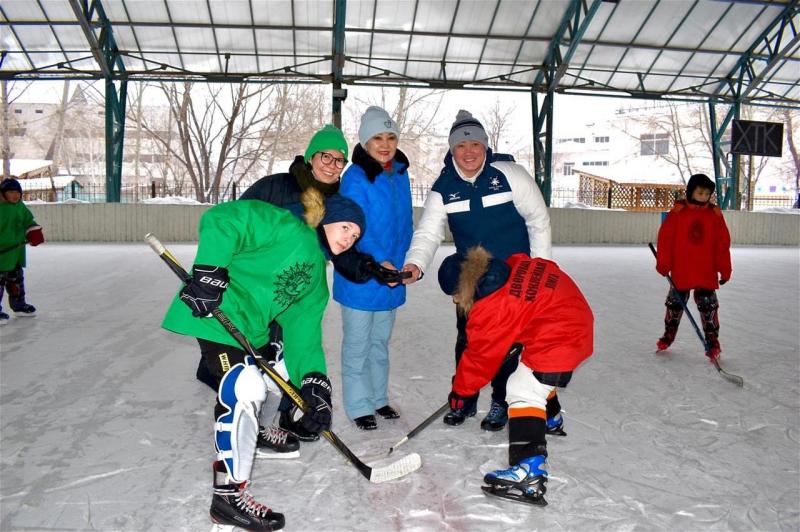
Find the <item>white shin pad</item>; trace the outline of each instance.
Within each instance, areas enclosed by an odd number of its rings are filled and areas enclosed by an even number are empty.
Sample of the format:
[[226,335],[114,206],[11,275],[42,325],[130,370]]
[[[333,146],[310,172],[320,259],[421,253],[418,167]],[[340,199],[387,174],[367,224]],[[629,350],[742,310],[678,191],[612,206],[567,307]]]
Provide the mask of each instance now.
[[266,396],[267,388],[260,372],[251,356],[247,356],[244,363],[236,364],[224,375],[220,384],[218,395],[219,401],[228,411],[217,418],[215,426],[215,442],[219,459],[224,461],[228,473],[235,482],[242,482],[249,480],[254,457],[258,430],[258,415]]

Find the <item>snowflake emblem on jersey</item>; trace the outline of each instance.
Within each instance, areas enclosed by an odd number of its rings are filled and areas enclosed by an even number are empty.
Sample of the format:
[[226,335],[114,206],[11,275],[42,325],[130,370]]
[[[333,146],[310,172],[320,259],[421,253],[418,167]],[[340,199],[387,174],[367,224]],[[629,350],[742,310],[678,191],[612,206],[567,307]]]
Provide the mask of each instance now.
[[305,291],[307,287],[311,284],[313,265],[307,261],[303,263],[297,263],[285,269],[278,276],[275,292],[275,302],[282,307],[287,307],[301,294]]
[[491,190],[496,191],[502,188],[502,185],[500,179],[496,176],[495,176],[490,179],[489,184]]

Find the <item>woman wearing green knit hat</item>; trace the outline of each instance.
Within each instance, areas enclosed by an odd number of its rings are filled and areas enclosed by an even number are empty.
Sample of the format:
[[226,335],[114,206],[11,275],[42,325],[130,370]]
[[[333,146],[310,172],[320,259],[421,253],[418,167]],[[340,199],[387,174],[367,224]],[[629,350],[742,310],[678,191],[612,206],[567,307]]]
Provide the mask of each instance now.
[[[347,162],[348,152],[348,148],[346,140],[341,130],[331,124],[327,124],[313,135],[305,152],[304,157],[304,161],[313,165],[315,155],[319,158],[322,154],[327,153],[333,157],[333,152],[338,151],[335,162],[340,174],[344,166]],[[328,163],[330,158],[325,158]]]
[[[313,134],[303,155],[296,156],[288,171],[263,177],[250,186],[241,196],[240,200],[260,200],[276,206],[285,208],[291,205],[299,205],[301,194],[310,187],[322,192],[326,199],[336,194],[339,190],[341,174],[348,161],[349,149],[342,131],[329,123]],[[288,412],[291,402],[285,401],[281,404],[280,425],[270,427],[274,412],[261,414],[262,433],[258,440],[258,456],[296,457],[299,446],[298,438],[306,441],[318,439],[318,435],[306,431],[292,420]],[[354,247],[332,259],[336,271],[354,282],[361,283],[374,279],[381,283],[398,282],[400,272],[384,268],[374,260],[372,255],[358,251]],[[282,332],[278,324],[272,323],[269,332],[271,357],[282,353]],[[211,374],[202,356],[195,376],[216,391],[218,387],[218,379]],[[286,438],[282,437],[287,429],[292,433]],[[280,432],[279,437],[273,435]]]

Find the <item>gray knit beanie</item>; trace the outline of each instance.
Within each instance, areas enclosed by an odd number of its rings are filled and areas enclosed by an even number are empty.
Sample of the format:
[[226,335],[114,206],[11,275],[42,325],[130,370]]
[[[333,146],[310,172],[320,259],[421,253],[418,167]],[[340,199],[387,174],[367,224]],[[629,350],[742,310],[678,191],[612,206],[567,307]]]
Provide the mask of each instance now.
[[391,117],[385,109],[375,106],[369,106],[362,116],[359,131],[359,142],[363,148],[372,137],[381,133],[392,133],[399,137],[399,131],[396,123]]
[[482,144],[488,150],[488,136],[481,122],[474,118],[471,113],[465,110],[459,110],[455,121],[451,127],[448,140],[451,152],[454,147],[458,144],[465,141],[476,141]]

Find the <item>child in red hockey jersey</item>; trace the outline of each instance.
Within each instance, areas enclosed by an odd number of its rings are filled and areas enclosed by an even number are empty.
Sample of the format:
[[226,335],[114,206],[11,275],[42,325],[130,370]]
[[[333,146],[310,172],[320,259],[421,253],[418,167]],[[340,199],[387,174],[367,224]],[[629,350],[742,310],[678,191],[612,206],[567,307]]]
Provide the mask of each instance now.
[[730,279],[732,272],[730,253],[730,235],[721,211],[710,199],[715,190],[714,182],[705,174],[694,174],[688,181],[685,199],[677,201],[659,229],[656,270],[662,275],[671,274],[677,293],[671,289],[666,298],[665,332],[657,343],[658,350],[667,349],[674,340],[683,312],[683,306],[679,297],[686,303],[690,290],[694,290],[694,299],[700,314],[707,347],[707,356],[715,361],[720,354],[718,309],[719,305],[715,290]]
[[449,397],[451,410],[474,408],[478,391],[492,379],[513,344],[522,345],[521,363],[507,382],[507,399],[509,406],[509,468],[490,472],[484,478],[484,491],[490,494],[543,506],[547,477],[546,465],[547,449],[545,435],[561,428],[561,415],[555,388],[567,386],[575,369],[593,353],[593,314],[576,283],[552,261],[516,253],[504,261],[495,259],[482,247],[470,248],[466,256],[457,253],[445,259],[439,271],[440,286],[469,317],[467,324],[467,346],[457,367]]

